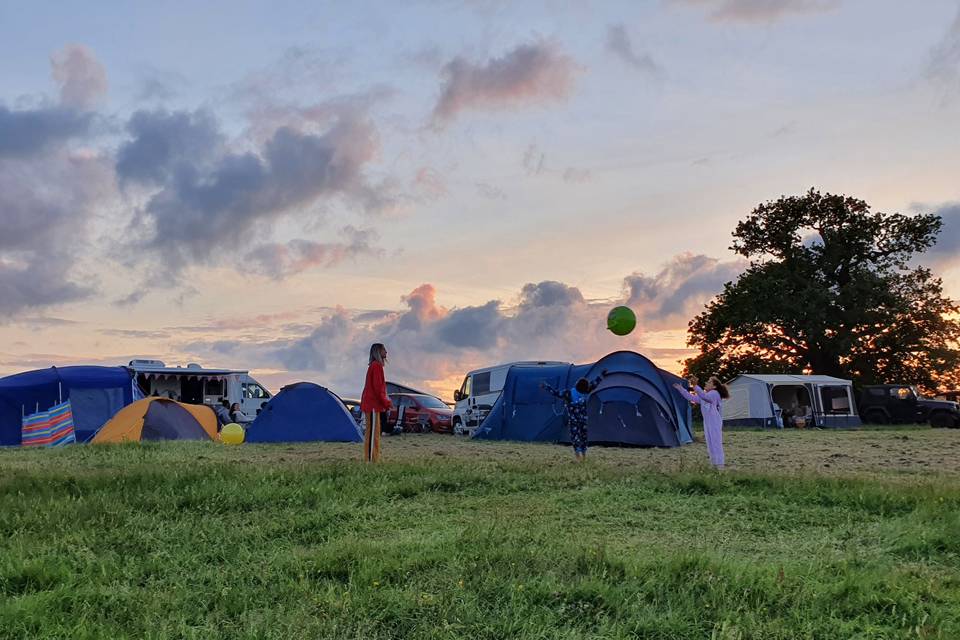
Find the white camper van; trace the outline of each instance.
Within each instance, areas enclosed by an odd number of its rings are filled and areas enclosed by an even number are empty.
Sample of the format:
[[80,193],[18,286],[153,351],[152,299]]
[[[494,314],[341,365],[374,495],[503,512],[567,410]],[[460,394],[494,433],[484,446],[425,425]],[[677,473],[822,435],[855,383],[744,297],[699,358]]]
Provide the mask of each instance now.
[[227,399],[230,404],[239,403],[243,412],[252,417],[258,414],[263,405],[270,399],[271,395],[262,385],[249,375],[248,371],[224,369],[208,369],[194,363],[189,364],[185,367],[168,367],[163,362],[155,360],[131,360],[128,366],[135,372],[137,382],[146,396],[154,396],[169,397],[186,403],[214,405],[219,404],[222,398]]
[[454,435],[472,435],[473,431],[481,424],[500,396],[509,370],[513,366],[550,366],[567,364],[562,362],[544,361],[521,361],[478,369],[467,373],[459,390],[454,391],[455,406],[452,421]]

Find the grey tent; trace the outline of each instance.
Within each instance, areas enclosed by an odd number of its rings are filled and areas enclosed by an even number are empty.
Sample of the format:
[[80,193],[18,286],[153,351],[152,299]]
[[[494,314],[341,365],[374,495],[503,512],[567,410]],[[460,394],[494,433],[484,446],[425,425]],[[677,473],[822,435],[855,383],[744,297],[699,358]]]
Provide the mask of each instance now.
[[851,381],[827,376],[811,375],[743,374],[726,384],[731,396],[723,403],[723,414],[724,426],[777,427],[782,428],[785,420],[795,416],[805,418],[811,426],[824,427],[859,427],[861,423],[858,415]]

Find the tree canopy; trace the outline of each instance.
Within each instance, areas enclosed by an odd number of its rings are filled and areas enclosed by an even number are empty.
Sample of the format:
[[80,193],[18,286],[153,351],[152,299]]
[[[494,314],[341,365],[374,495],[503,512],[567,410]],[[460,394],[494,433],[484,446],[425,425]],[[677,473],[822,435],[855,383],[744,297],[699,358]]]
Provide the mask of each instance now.
[[814,373],[854,379],[861,384],[893,382],[917,384],[927,389],[956,385],[960,363],[960,325],[957,304],[944,296],[941,280],[916,261],[934,243],[943,223],[937,215],[908,215],[874,212],[863,200],[811,190],[807,193],[761,204],[734,230],[732,250],[749,260],[749,267],[733,282],[727,283],[722,292],[689,325],[688,344],[700,352],[685,362],[687,372],[702,376],[712,374],[728,379],[740,373]]

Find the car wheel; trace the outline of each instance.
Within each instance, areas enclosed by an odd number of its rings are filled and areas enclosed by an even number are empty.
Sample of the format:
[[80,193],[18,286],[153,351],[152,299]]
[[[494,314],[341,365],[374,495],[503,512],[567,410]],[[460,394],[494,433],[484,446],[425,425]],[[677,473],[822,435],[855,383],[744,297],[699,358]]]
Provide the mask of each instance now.
[[881,411],[869,411],[865,417],[865,421],[869,424],[882,425],[886,425],[889,421],[885,413]]
[[944,412],[936,412],[930,416],[929,422],[932,428],[945,428],[953,426],[955,422],[952,416]]

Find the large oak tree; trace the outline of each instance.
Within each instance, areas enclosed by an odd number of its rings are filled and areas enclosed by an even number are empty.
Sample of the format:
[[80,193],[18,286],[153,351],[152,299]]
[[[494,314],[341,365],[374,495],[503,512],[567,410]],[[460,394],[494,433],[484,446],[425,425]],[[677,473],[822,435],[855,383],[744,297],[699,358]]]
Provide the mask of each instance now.
[[758,206],[747,219],[737,224],[731,249],[751,261],[748,268],[689,323],[688,344],[699,349],[699,354],[685,362],[687,371],[702,377],[714,373],[727,380],[739,373],[791,373],[810,372],[854,379],[861,384],[892,382],[917,384],[926,389],[956,385],[960,362],[960,325],[957,305],[943,295],[941,280],[916,262],[934,243],[943,223],[938,216],[874,213],[864,200],[811,191],[801,197],[785,197]]

